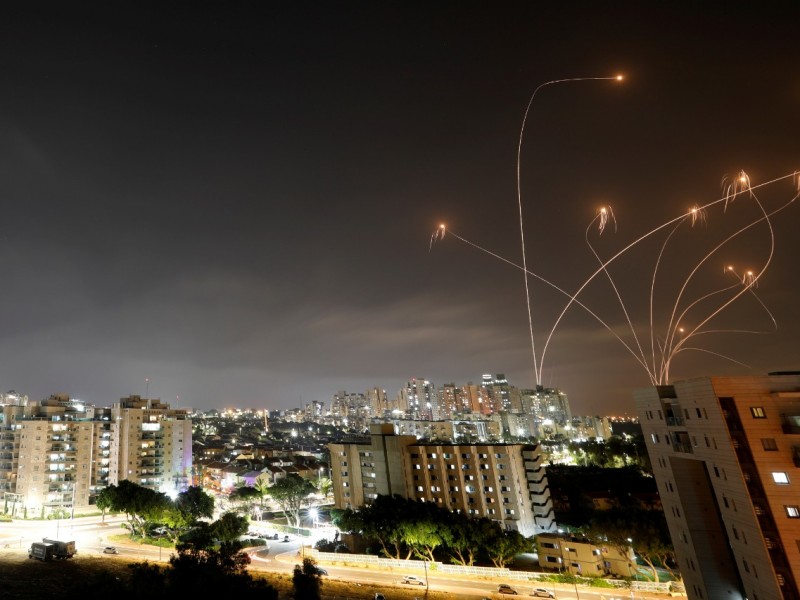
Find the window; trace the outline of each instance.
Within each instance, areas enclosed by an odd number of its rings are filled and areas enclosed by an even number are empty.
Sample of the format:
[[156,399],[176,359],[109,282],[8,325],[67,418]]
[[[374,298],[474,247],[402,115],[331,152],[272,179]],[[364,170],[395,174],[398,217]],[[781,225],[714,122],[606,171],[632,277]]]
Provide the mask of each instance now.
[[784,507],[787,515],[790,518],[800,518],[800,506],[796,505],[790,505]]
[[776,441],[774,438],[762,438],[761,440],[762,446],[765,451],[777,451],[778,449]]
[[766,418],[766,415],[764,410],[763,407],[751,407],[750,410],[753,417],[754,418]]
[[772,477],[774,482],[781,485],[789,485],[789,480],[787,472],[773,472]]

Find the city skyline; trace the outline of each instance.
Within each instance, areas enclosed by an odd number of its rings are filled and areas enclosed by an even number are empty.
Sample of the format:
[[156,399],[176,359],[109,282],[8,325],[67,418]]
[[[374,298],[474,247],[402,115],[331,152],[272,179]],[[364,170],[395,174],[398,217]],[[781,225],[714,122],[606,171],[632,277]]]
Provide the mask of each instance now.
[[[535,337],[538,358],[566,297],[530,278],[534,336],[530,336],[519,242],[523,218],[528,270],[572,294],[599,266],[594,250],[605,260],[640,236],[725,195],[725,183],[746,172],[757,192],[769,211],[797,194],[800,83],[793,29],[800,11],[793,3],[731,7],[679,2],[665,6],[620,2],[602,8],[588,2],[546,7],[511,2],[302,5],[264,7],[166,3],[118,5],[37,3],[3,8],[0,65],[6,80],[0,106],[0,186],[4,202],[1,387],[41,399],[59,392],[99,405],[135,394],[198,410],[229,407],[285,409],[379,386],[392,396],[411,378],[462,385],[501,372],[518,389],[537,385],[530,338]],[[798,207],[792,204],[773,218],[774,248],[764,221],[708,260],[685,297],[688,302],[725,287],[728,261],[743,272],[771,261],[756,287],[706,328],[726,331],[695,338],[696,350],[675,355],[669,379],[800,369],[794,344],[800,332],[795,306],[800,284],[792,266],[800,245],[793,233]],[[651,385],[647,373],[614,337],[630,329],[604,273],[580,297],[609,327],[574,305],[555,329],[538,377],[543,385],[565,391],[575,414],[634,414],[633,390]],[[677,232],[660,269],[656,300],[672,297],[703,252],[759,215],[745,194],[709,209],[707,222]],[[664,239],[653,237],[609,267],[638,333],[648,330],[648,285]],[[587,232],[600,206],[613,207],[613,221]],[[655,312],[659,329],[670,313],[669,301]]]

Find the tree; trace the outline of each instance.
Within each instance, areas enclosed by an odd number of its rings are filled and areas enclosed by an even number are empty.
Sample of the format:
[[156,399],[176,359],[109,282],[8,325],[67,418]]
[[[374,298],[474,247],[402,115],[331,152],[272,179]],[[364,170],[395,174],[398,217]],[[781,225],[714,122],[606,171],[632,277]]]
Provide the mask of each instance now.
[[119,512],[124,512],[132,534],[147,537],[147,522],[161,522],[160,518],[171,505],[171,500],[164,494],[139,485],[129,480],[121,480],[117,486],[111,485],[107,488],[110,501],[110,509]]
[[513,530],[507,531],[500,530],[499,534],[490,539],[490,543],[486,547],[489,557],[496,568],[503,568],[512,563],[513,563],[515,556],[524,552],[531,552],[535,546],[531,538],[527,538],[517,531]]
[[269,488],[269,494],[280,506],[286,516],[294,521],[295,527],[300,527],[300,511],[306,498],[315,490],[314,485],[295,474],[290,474],[285,477],[278,480],[274,485]]
[[453,563],[468,566],[472,566],[475,562],[479,552],[486,544],[487,533],[493,531],[493,522],[487,518],[473,519],[458,513],[451,513],[450,521],[444,535],[445,545]]
[[323,477],[319,480],[317,488],[320,494],[327,500],[332,492],[333,488],[333,483],[331,479],[327,477]]
[[403,541],[412,549],[415,555],[424,560],[435,561],[434,550],[443,544],[443,529],[447,529],[447,520],[443,519],[444,515],[442,510],[434,504],[418,501],[409,505],[404,513],[408,516],[413,514],[412,518],[404,518],[399,525]]
[[238,538],[247,533],[248,527],[248,519],[233,512],[225,512],[220,519],[211,524],[211,529],[214,537],[222,542],[230,542],[238,540]]
[[293,572],[294,598],[297,600],[320,600],[322,583],[319,571],[314,560],[310,558],[304,558],[302,565],[295,565]]
[[263,510],[265,498],[269,496],[269,481],[267,477],[261,477],[261,476],[256,479],[253,488],[258,492],[260,501],[259,505]]
[[107,487],[100,491],[96,497],[95,502],[96,507],[101,510],[102,517],[102,521],[104,524],[105,520],[106,511],[111,508],[113,503],[112,494]]
[[379,495],[371,504],[361,507],[357,511],[361,520],[363,536],[379,541],[385,557],[409,560],[414,550],[406,545],[402,525],[410,519],[409,501],[398,494],[392,495]]
[[241,486],[233,490],[229,496],[230,500],[244,508],[243,512],[249,515],[252,511],[252,508],[256,501],[262,497],[262,495],[255,487],[249,486]]
[[175,502],[180,510],[190,516],[193,522],[204,518],[209,519],[213,516],[214,510],[214,498],[207,493],[199,486],[190,486],[184,491],[178,494]]

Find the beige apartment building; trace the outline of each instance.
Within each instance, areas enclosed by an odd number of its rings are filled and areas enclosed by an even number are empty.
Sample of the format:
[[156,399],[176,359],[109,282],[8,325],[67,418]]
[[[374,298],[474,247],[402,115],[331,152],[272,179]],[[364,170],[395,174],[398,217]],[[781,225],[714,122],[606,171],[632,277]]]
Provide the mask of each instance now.
[[578,576],[591,577],[604,577],[608,575],[619,577],[634,577],[635,556],[633,550],[629,548],[627,554],[622,553],[618,548],[606,545],[599,545],[588,539],[561,533],[542,533],[536,536],[536,543],[539,563],[541,567]]
[[800,575],[800,372],[778,372],[762,376],[706,377],[638,390],[635,394],[637,410],[689,600],[798,600]]
[[402,497],[434,503],[444,508],[474,517],[487,517],[500,523],[506,528],[529,536],[556,528],[546,476],[538,446],[525,444],[457,444],[419,443],[414,435],[397,435],[392,424],[375,424],[370,427],[370,443],[329,444],[335,505],[340,508],[357,508],[373,501],[377,496],[398,494]]
[[97,493],[108,485],[126,479],[168,493],[185,484],[191,469],[191,421],[186,418],[185,411],[174,411],[156,401],[144,401],[150,408],[131,408],[142,400],[124,399],[113,408],[96,408],[62,394],[56,394],[43,401],[28,401],[0,406],[0,497],[3,511],[17,517],[43,518],[53,514],[71,514],[83,512],[94,504]]
[[126,479],[145,487],[173,495],[190,485],[192,458],[192,422],[188,415],[188,409],[171,409],[169,405],[158,400],[144,399],[136,395],[121,399],[111,407],[111,432],[112,446],[109,477],[109,483],[115,485]]

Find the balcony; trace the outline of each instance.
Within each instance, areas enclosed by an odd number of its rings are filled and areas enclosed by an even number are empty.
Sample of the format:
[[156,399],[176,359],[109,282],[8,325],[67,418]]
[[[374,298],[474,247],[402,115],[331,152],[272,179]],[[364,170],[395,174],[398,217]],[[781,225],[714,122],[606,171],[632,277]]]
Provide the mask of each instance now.
[[672,445],[674,451],[680,453],[693,454],[693,449],[692,444],[684,441],[675,441]]
[[781,414],[782,427],[783,433],[788,434],[800,434],[800,415],[796,414]]

